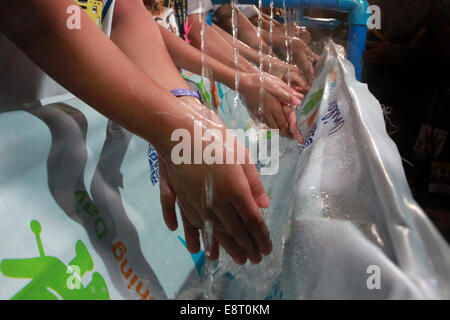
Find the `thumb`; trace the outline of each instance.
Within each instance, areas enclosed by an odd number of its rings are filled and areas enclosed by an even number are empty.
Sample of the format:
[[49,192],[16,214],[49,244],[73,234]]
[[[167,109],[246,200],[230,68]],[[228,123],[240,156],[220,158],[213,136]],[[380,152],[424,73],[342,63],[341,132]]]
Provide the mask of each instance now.
[[247,178],[248,183],[252,194],[255,201],[259,208],[268,208],[270,204],[270,201],[265,190],[260,177],[259,173],[256,168],[253,161],[250,161],[251,157],[247,148],[246,161],[242,166],[242,167]]

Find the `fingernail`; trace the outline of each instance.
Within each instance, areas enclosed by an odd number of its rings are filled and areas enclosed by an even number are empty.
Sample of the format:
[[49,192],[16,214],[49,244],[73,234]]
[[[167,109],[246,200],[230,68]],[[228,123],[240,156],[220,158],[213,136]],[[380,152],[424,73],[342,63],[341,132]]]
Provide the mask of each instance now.
[[294,97],[292,100],[294,105],[297,106],[301,104],[301,100],[297,97]]
[[267,249],[263,249],[261,253],[265,256],[269,255],[272,251],[272,243],[270,239],[269,241],[270,243],[268,248]]
[[301,92],[296,91],[295,90],[293,94],[297,97],[299,98],[303,98],[304,97],[303,94],[299,93]]
[[212,262],[213,262],[217,260],[217,257],[213,257],[209,255],[208,254],[207,259]]
[[250,262],[253,264],[259,264],[262,260],[262,256],[258,254],[259,255],[253,256],[250,260]]
[[264,208],[265,208],[269,207],[270,203],[270,200],[266,194],[261,194],[263,195],[259,196],[258,201],[259,201],[259,205]]
[[295,129],[291,130],[292,135],[294,136],[296,141],[300,144],[304,144],[304,140],[302,135],[301,134],[298,130],[299,129]]

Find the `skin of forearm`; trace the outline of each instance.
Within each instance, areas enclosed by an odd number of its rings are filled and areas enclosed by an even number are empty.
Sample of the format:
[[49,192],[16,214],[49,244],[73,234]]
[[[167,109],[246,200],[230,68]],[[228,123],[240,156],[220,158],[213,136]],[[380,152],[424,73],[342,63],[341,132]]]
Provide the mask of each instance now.
[[202,63],[204,62],[212,73],[212,78],[224,84],[230,88],[235,90],[235,73],[234,69],[222,63],[206,54],[204,54],[202,62],[202,52],[194,47],[188,44],[183,40],[159,24],[160,30],[165,43],[171,57],[176,65],[179,67],[198,74],[202,74]]
[[[265,42],[262,38],[258,37],[257,30],[245,15],[244,15],[238,10],[236,10],[237,18],[237,38],[254,49],[260,50],[259,49],[261,45],[262,52],[267,53],[269,52],[269,48]],[[224,30],[230,34],[232,34],[233,29],[232,24],[232,8],[230,4],[225,4],[220,7],[215,13],[217,20],[217,25]]]
[[[237,38],[235,43],[238,50],[240,54],[250,61],[254,63],[258,63],[259,59],[259,53],[255,50],[244,43],[238,39]],[[234,46],[234,41],[232,36],[224,30],[218,26],[214,24],[213,23],[213,28],[230,46]]]
[[[75,3],[71,0],[23,0],[18,2],[14,0],[3,0],[0,4],[0,30],[30,57],[35,63],[60,84],[98,111],[127,129],[146,139],[155,146],[163,158],[170,158],[170,137],[173,130],[183,127],[193,131],[193,122],[189,117],[189,111],[183,109],[177,99],[150,78],[127,57],[117,47],[92,21],[85,13],[81,14],[81,29],[69,30],[66,25],[66,9]],[[14,11],[9,10],[10,7],[16,7]]]
[[189,86],[180,74],[173,62],[166,48],[161,34],[157,24],[154,20],[150,10],[149,12],[142,2],[138,0],[118,0],[115,5],[114,17],[111,35],[111,39],[119,48],[123,52],[142,70],[151,78],[156,81],[167,90],[179,88],[189,88]]
[[[236,44],[238,48],[240,54],[246,58],[250,61],[259,66],[260,61],[260,57],[259,52],[251,48],[244,43],[237,39]],[[213,25],[214,30],[215,30],[231,45],[233,45],[233,37],[224,30],[217,25]],[[277,59],[276,57],[272,57],[266,54],[262,53],[261,55],[263,59],[263,69],[267,71],[269,68],[270,63],[272,59]]]
[[[259,50],[260,46],[263,53],[269,53],[269,48],[266,42],[262,37],[258,37],[258,33],[257,28],[248,20],[249,19],[238,10],[237,16],[238,28],[238,39],[247,44],[251,47],[255,49]],[[231,18],[230,21],[231,24]]]
[[[204,41],[206,48],[206,53],[227,65],[233,68],[235,67],[234,56],[234,48],[227,42],[207,24],[203,22],[204,28]],[[198,49],[201,50],[201,35],[202,23],[200,19],[200,14],[189,15],[189,20],[192,28],[189,34],[189,39],[191,40],[191,44]],[[239,55],[238,67],[240,71],[249,72],[254,71],[254,66],[247,60],[243,57]]]

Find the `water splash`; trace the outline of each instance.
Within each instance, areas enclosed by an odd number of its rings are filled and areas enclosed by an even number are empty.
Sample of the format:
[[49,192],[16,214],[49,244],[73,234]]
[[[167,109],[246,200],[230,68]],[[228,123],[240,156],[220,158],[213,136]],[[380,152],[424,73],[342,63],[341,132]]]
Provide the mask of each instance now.
[[[288,64],[292,64],[292,47],[291,42],[289,38],[288,31],[288,20],[286,4],[285,0],[283,0],[283,16],[285,33],[285,37],[286,55],[286,61]],[[290,76],[290,69],[288,69],[287,74],[287,83],[289,87],[291,85]]]
[[[204,272],[203,270],[205,285],[203,286],[204,290],[204,299],[206,300],[214,298],[212,292],[213,290],[215,269],[217,268],[217,263],[211,262],[207,262],[204,267]],[[202,234],[204,246],[205,256],[210,257],[213,244],[213,226],[211,220],[206,220]]]
[[237,43],[237,10],[238,0],[231,0],[232,12],[232,27],[233,45],[233,49],[235,69],[235,93],[233,109],[232,124],[233,122],[233,129],[237,130],[237,118],[236,120],[239,97],[239,49]]
[[259,10],[258,11],[258,19],[257,36],[259,40],[259,53],[258,51],[259,57],[259,101],[258,114],[260,117],[263,112],[264,104],[263,105],[264,89],[263,67],[263,49],[262,28],[262,0],[259,0],[258,3]]
[[270,2],[270,15],[269,34],[269,50],[268,54],[269,56],[269,60],[268,73],[270,74],[272,70],[273,49],[272,41],[273,35],[273,17],[274,1],[272,0]]

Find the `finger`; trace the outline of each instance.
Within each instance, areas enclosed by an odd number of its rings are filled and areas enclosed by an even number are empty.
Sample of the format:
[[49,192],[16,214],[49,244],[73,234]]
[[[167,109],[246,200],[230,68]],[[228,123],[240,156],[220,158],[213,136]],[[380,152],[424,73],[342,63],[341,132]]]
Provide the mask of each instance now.
[[[243,189],[249,187],[253,198],[248,200],[248,202],[256,203],[255,207],[248,204],[248,207],[253,209],[254,211],[256,206],[256,211],[259,215],[259,208],[268,208],[270,204],[270,201],[261,180],[259,173],[256,168],[254,164],[253,164],[248,160],[250,156],[247,149],[247,158],[245,164],[241,164],[247,179],[247,185],[242,186]],[[242,216],[238,210],[238,212],[240,217],[242,218]]]
[[[307,88],[307,82],[299,73],[295,72],[290,72],[286,74],[286,82],[290,81],[291,85],[294,85],[294,89],[301,92],[305,92]],[[297,88],[300,87],[300,90]]]
[[298,73],[302,79],[303,79],[306,84],[306,92],[308,92],[309,91],[311,87],[310,83],[308,83],[307,77],[304,72],[303,72],[301,68],[298,67],[297,70]]
[[198,253],[200,249],[200,244],[199,239],[200,235],[198,229],[196,228],[192,225],[190,223],[186,217],[183,211],[181,209],[181,214],[183,225],[185,235],[185,239],[188,251],[193,254]]
[[314,61],[312,62],[316,62],[320,60],[320,56],[315,53],[312,50],[308,53],[308,57]]
[[[201,230],[201,234],[203,241],[203,245],[206,257],[210,258],[211,254],[211,253],[214,249],[215,242],[213,234],[214,234],[213,228],[209,229],[211,230],[206,230],[205,228]],[[213,261],[215,260],[210,260]]]
[[238,213],[239,213],[240,217],[248,229],[260,251],[263,255],[267,255],[271,252],[272,248],[272,244],[269,236],[269,232],[266,224],[256,204],[250,196],[244,192],[243,196],[238,198],[237,197],[233,200],[233,204]]
[[304,88],[306,87],[297,86],[292,87],[297,91],[305,94],[308,92],[308,89]]
[[246,254],[249,258],[252,263],[259,263],[262,259],[259,249],[254,242],[245,225],[244,225],[237,212],[231,204],[229,204],[224,208],[216,213],[220,218],[227,232],[240,247],[244,250]]
[[309,58],[315,62],[319,61],[320,60],[320,56],[315,53],[307,44],[303,42],[303,43],[305,50],[304,50]]
[[273,95],[276,99],[285,104],[292,105],[297,105],[301,104],[301,99],[303,99],[303,95],[297,92],[297,91],[290,87],[284,82],[277,78],[272,80],[274,82],[265,87],[267,92]]
[[[204,217],[205,221],[209,221],[211,223],[211,227],[208,231],[204,228],[202,231],[203,241],[204,239],[205,252],[209,255],[213,252],[213,256],[219,253],[211,251],[216,250],[214,240],[214,238],[217,234],[228,235],[229,237],[227,246],[229,254],[240,261],[244,258],[244,264],[247,259],[248,255],[246,253],[245,249],[239,245],[236,241],[235,237],[239,237],[236,232],[233,231],[234,226],[226,228],[222,220],[223,216],[223,212],[214,213],[214,211],[206,209]],[[244,226],[240,227],[242,228],[236,227],[240,231],[248,234],[248,232]],[[226,210],[225,216],[229,216],[232,211]],[[234,240],[230,243],[229,239]],[[230,232],[231,229],[232,235]]]
[[307,65],[308,71],[308,75],[307,79],[309,84],[313,84],[312,83],[314,79],[314,68],[311,61],[308,61]]
[[263,121],[269,128],[274,129],[278,129],[279,131],[279,128],[275,120],[270,112],[266,112],[261,116],[263,117]]
[[159,165],[160,175],[160,200],[163,214],[163,218],[169,230],[173,231],[177,229],[178,225],[175,208],[176,196],[174,191],[168,183],[168,177],[165,165]]
[[277,124],[281,134],[288,137],[290,136],[289,125],[288,120],[286,117],[285,113],[284,113],[282,105],[278,103],[277,107],[272,109],[271,111],[274,118]]
[[291,108],[287,106],[283,106],[283,111],[284,111],[289,123],[289,129],[291,133],[294,138],[299,144],[303,144],[304,140],[302,135],[298,127],[297,123],[297,119],[295,111]]
[[269,94],[270,93],[279,101],[284,104],[295,106],[296,106],[300,105],[303,98],[304,98],[303,94],[302,94],[298,92],[294,89],[288,86],[286,83],[282,82],[283,83],[279,85],[280,87],[276,90],[269,90]]
[[308,57],[305,52],[300,52],[299,56],[300,64],[302,70],[305,76],[308,83],[309,84],[313,83],[312,82],[312,77],[314,72],[311,61],[308,58]]
[[214,236],[212,240],[212,245],[208,254],[205,253],[206,257],[211,261],[215,261],[218,259],[219,255],[219,244],[216,238]]
[[198,213],[194,208],[194,207],[190,205],[187,201],[182,201],[179,199],[177,199],[177,202],[180,209],[184,214],[185,217],[189,223],[189,224],[198,229],[202,229],[204,225],[204,223],[201,217]]
[[220,245],[221,245],[234,261],[236,263],[240,265],[244,265],[247,261],[247,257],[245,253],[231,237],[225,233],[221,232],[218,232],[213,235]]

